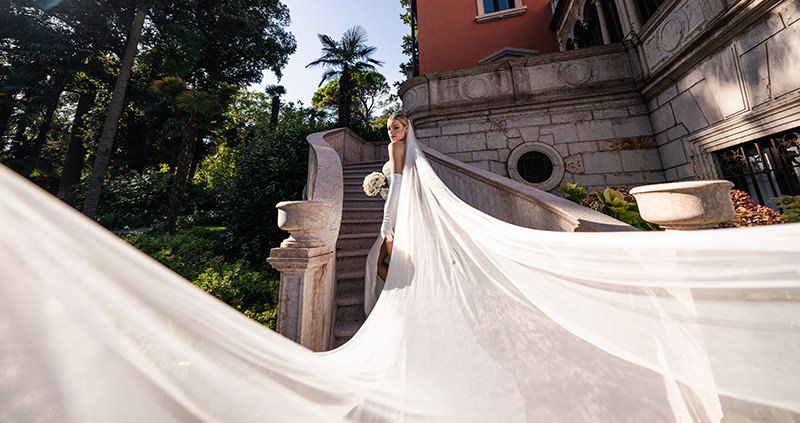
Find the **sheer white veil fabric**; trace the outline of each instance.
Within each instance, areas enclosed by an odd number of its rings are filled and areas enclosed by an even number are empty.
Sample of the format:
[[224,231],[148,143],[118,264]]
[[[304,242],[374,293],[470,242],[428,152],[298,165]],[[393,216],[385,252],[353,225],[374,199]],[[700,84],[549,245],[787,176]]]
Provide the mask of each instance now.
[[800,225],[688,232],[644,233],[555,233],[522,228],[497,220],[468,206],[451,193],[431,169],[410,130],[390,270],[384,287],[366,323],[350,342],[331,352],[313,353],[265,329],[201,291],[23,179],[0,166],[0,421],[215,421],[594,422],[718,422],[723,415],[737,413],[759,419],[800,411]]

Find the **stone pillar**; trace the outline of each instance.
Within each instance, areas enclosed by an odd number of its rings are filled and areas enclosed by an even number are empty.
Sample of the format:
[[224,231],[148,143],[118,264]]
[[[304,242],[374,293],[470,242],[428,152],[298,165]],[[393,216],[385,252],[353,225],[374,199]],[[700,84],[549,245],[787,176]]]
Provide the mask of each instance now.
[[612,0],[593,0],[594,6],[596,7],[598,14],[598,18],[603,38],[603,44],[611,44],[611,39],[607,24],[605,13],[602,6],[602,1],[614,1]]
[[641,30],[641,22],[639,21],[638,8],[635,0],[623,0],[624,4],[624,12],[619,15],[624,15],[625,19],[629,23],[630,27],[629,29],[638,34]]
[[335,259],[334,250],[335,244],[327,245],[325,240],[331,213],[332,204],[327,202],[311,201],[291,201],[279,203],[278,227],[291,233],[290,237],[284,240],[279,248],[272,248],[268,262],[281,273],[277,325],[277,331],[288,338],[305,346],[314,351],[321,351],[327,349],[330,343],[330,334],[332,329],[334,281],[332,264]]
[[735,212],[730,194],[734,184],[725,180],[708,180],[706,181],[694,181],[648,185],[634,188],[630,192],[636,199],[641,216],[646,221],[657,224],[666,230],[690,230],[714,228],[720,223],[729,221],[735,217]]

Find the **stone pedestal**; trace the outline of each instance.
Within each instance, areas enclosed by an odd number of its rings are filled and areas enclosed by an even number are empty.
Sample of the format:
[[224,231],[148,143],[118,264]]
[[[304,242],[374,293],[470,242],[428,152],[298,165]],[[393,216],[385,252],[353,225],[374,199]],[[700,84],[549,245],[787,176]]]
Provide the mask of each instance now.
[[327,202],[309,201],[290,201],[280,203],[276,206],[279,210],[278,227],[291,233],[290,237],[283,241],[280,248],[273,248],[267,261],[276,269],[281,272],[277,325],[277,332],[315,351],[326,350],[329,344],[332,326],[333,310],[334,276],[332,270],[335,259],[334,250],[335,244],[325,244],[332,204]]
[[730,195],[730,191],[734,184],[724,180],[712,180],[708,181],[695,181],[659,184],[643,186],[634,188],[630,192],[636,199],[642,219],[657,224],[666,230],[690,230],[712,228],[717,227],[719,223],[725,222],[734,218],[735,212]]

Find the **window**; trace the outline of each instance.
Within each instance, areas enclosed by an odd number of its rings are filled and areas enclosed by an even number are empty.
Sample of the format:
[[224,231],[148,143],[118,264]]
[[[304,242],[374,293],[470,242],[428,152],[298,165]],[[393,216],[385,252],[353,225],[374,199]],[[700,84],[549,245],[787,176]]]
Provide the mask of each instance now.
[[524,154],[520,157],[517,163],[517,169],[521,177],[527,181],[535,184],[539,184],[544,182],[551,177],[553,170],[553,163],[546,154],[536,151],[532,151]]
[[557,188],[565,173],[565,165],[558,151],[549,145],[537,143],[523,143],[512,151],[507,160],[507,169],[510,178],[517,181],[545,191]]
[[524,0],[477,0],[477,4],[478,14],[475,18],[476,22],[480,23],[500,19],[521,15],[525,13],[527,8],[522,4]]
[[483,0],[483,10],[484,14],[497,12],[500,11],[515,8],[515,0]]
[[736,188],[748,192],[758,204],[776,208],[772,199],[777,196],[784,195],[800,195],[800,127],[790,131],[769,136],[765,138],[726,149],[717,153],[717,158],[724,178],[734,183]]

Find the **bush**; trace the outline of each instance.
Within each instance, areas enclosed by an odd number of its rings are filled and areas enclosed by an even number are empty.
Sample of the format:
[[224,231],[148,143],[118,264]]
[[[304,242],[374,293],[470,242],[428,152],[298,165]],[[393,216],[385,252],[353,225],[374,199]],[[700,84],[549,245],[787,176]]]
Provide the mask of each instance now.
[[174,235],[158,231],[130,235],[125,238],[128,242],[182,276],[189,280],[195,280],[207,267],[221,265],[224,260],[224,227],[196,227],[194,228],[178,230]]
[[755,204],[752,198],[747,192],[736,189],[732,189],[731,196],[736,214],[733,220],[728,224],[722,225],[728,227],[744,227],[765,225],[783,223],[780,214],[771,208],[764,206]]
[[274,329],[276,325],[279,279],[268,272],[260,272],[252,269],[246,261],[240,260],[234,263],[224,263],[211,267],[206,268],[193,282],[193,284],[264,325]]
[[624,186],[620,186],[608,187],[603,190],[599,190],[591,194],[587,194],[585,188],[576,184],[571,183],[561,187],[561,191],[565,193],[567,199],[605,214],[630,225],[643,230],[661,230],[657,225],[643,220],[638,210],[638,206],[635,199],[630,193],[628,187]]
[[230,230],[230,246],[237,251],[238,255],[247,259],[261,261],[267,256],[270,248],[278,245],[287,235],[277,227],[277,210],[274,206],[279,202],[289,200],[300,200],[307,180],[307,167],[309,150],[306,135],[326,128],[317,125],[309,117],[307,110],[287,106],[284,110],[281,121],[273,130],[243,142],[237,152],[234,176],[224,198],[225,224]]
[[800,222],[800,196],[780,196],[773,199],[773,200],[781,210],[781,214],[780,215],[783,221],[789,223],[795,223]]

